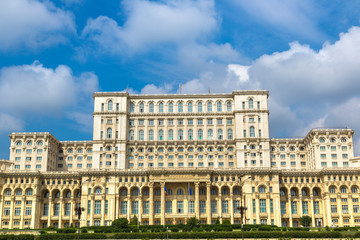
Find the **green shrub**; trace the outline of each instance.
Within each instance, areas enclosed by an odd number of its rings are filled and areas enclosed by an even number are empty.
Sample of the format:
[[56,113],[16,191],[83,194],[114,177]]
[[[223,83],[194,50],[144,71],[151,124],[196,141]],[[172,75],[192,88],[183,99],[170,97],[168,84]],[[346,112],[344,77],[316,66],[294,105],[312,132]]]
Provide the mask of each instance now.
[[22,234],[18,235],[0,235],[0,240],[34,240],[34,237],[36,236],[32,235],[25,234]]
[[[38,236],[37,240],[73,240],[77,239],[78,234],[44,234]],[[96,233],[90,234],[86,233],[84,234],[80,234],[80,239],[107,239],[107,236],[104,234],[94,234]]]
[[76,233],[77,229],[75,228],[60,228],[55,230],[57,231],[55,232],[60,233]]

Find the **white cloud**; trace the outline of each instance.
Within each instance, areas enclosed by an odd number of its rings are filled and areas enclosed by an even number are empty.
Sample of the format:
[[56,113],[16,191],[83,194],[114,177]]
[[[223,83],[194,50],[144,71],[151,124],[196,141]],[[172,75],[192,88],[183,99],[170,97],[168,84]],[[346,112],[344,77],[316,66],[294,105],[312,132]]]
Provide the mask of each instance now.
[[214,9],[214,2],[202,0],[198,1],[174,1],[154,2],[138,0],[132,1],[124,1],[123,5],[126,10],[127,19],[123,25],[119,26],[115,20],[105,16],[100,16],[95,19],[89,19],[87,24],[83,30],[82,35],[99,46],[102,51],[116,53],[147,51],[148,47],[159,44],[183,44],[187,42],[193,42],[205,37],[213,31],[217,26],[217,22]]
[[[37,116],[52,115],[60,115],[69,108],[83,110],[81,106],[79,106],[83,99],[87,102],[93,92],[98,89],[98,80],[96,75],[90,72],[82,73],[79,77],[74,76],[70,68],[64,65],[59,65],[56,69],[46,68],[36,60],[33,64],[29,65],[13,66],[0,69],[0,110],[1,122],[7,125],[3,129],[20,128],[24,125],[25,120],[24,116],[37,114]],[[13,119],[15,124],[20,127],[13,126],[9,123]]]
[[14,116],[8,115],[10,114],[2,113],[0,111],[0,132],[13,131],[17,131],[22,130],[25,124],[24,121]]
[[56,7],[48,1],[26,0],[0,0],[0,50],[5,50],[14,49],[18,47],[25,47],[35,48],[57,44],[66,42],[67,34],[71,34],[75,32],[75,25],[74,18],[71,13],[67,12]]

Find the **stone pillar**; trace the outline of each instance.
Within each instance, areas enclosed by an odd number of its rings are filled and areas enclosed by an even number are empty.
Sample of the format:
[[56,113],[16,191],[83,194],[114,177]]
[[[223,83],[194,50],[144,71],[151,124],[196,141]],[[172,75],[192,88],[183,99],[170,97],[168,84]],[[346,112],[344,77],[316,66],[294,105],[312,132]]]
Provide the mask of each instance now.
[[259,224],[260,224],[260,209],[259,205],[260,207],[259,200],[259,195],[257,195],[255,200],[256,208],[256,223]]
[[339,227],[342,227],[343,225],[343,216],[341,204],[341,197],[340,193],[337,197],[337,205],[339,218],[339,222],[338,223]]
[[24,224],[25,208],[25,204],[26,198],[24,197],[22,197],[21,206],[21,212],[20,225],[20,229],[24,229]]
[[352,196],[350,195],[348,195],[348,200],[349,204],[348,209],[349,207],[350,220],[349,225],[351,226],[355,226],[354,219],[353,207]]
[[266,209],[268,217],[266,218],[268,218],[267,223],[269,225],[271,225],[271,215],[270,200],[271,202],[270,194],[267,194],[266,205]]
[[211,224],[211,193],[210,195],[211,187],[210,182],[207,183],[206,194],[207,194],[206,205],[207,222],[207,224]]
[[127,214],[127,218],[130,223],[131,219],[131,195],[130,191],[128,191],[127,200],[127,207],[128,205]]
[[150,197],[149,202],[149,225],[153,225],[154,223],[154,184],[152,183],[150,183],[149,190],[149,199]]
[[58,221],[59,227],[60,228],[64,227],[62,225],[62,216],[64,213],[63,211],[64,207],[63,209],[64,202],[63,198],[60,198],[59,213]]
[[308,205],[308,209],[310,209],[311,209],[311,211],[312,225],[310,226],[315,227],[315,218],[313,206],[314,206],[314,202],[313,195],[311,195],[311,199],[310,204],[311,205],[310,208],[309,207]]
[[91,199],[90,202],[91,200],[90,204],[91,206],[90,211],[91,209],[90,214],[90,220],[89,218],[90,222],[90,226],[93,226],[94,222],[94,217],[95,203],[94,199],[95,199],[94,195],[91,195]]
[[138,197],[138,220],[141,225],[142,222],[142,195],[140,190],[140,193]]
[[231,188],[230,193],[230,220],[231,224],[234,224],[234,211],[233,196],[233,192]]
[[101,201],[101,225],[104,226],[105,224],[105,203],[106,197],[107,196],[103,195]]
[[331,212],[330,199],[328,194],[325,194],[325,196],[323,200],[322,201],[322,214],[324,223],[324,226],[331,226],[332,221],[331,216]]
[[[3,212],[4,212],[3,208],[4,204],[3,205],[4,198],[2,197],[4,196],[0,197],[0,219],[3,219]],[[2,229],[2,221],[0,221],[0,229]]]
[[73,196],[71,198],[70,216],[70,222],[69,220],[70,226],[73,224],[73,219],[75,212],[75,210],[74,210],[76,206],[75,200]]
[[49,197],[49,201],[48,212],[48,217],[47,221],[48,221],[47,223],[48,227],[51,226],[51,218],[53,211],[52,213],[53,203],[52,197]]
[[165,182],[162,182],[161,185],[161,225],[165,225],[165,189],[164,191],[165,186]]
[[112,219],[113,221],[119,218],[120,204],[120,197],[116,196],[115,197],[115,208],[113,212],[113,219]]
[[[299,201],[300,206],[299,207],[300,213],[300,217],[304,216],[303,215],[303,204],[302,206],[303,200],[301,195]],[[308,204],[308,212],[310,210],[309,207],[309,201]]]
[[292,211],[291,200],[291,196],[289,193],[288,197],[289,209],[289,227],[292,227],[293,226],[292,221]]
[[9,229],[13,229],[13,223],[14,209],[15,197],[13,196],[11,197],[10,210],[10,216],[9,225]]
[[195,182],[195,203],[194,201],[195,207],[195,217],[198,219],[200,219],[199,201],[199,182]]
[[219,204],[218,211],[218,215],[220,218],[220,222],[222,225],[222,196],[221,192],[219,192],[218,197],[218,206]]

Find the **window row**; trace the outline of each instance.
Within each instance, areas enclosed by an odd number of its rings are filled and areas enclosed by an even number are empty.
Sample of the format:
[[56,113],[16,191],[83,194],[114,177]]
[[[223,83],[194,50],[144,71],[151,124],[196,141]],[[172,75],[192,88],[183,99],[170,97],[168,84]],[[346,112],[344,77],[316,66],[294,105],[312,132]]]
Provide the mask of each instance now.
[[[198,147],[195,149],[192,147],[185,148],[180,146],[180,147],[175,148],[173,147],[169,147],[166,149],[162,147],[157,148],[157,149],[152,147],[144,148],[140,147],[136,149],[138,153],[139,152],[146,152],[144,151],[151,152],[157,152],[161,153],[166,151],[171,152],[177,151],[178,152],[183,152],[187,151],[188,152],[192,152],[196,151],[198,152],[202,152],[205,150],[209,152],[213,152],[217,150],[218,152],[222,152],[225,150],[224,147],[220,146],[216,148],[210,146],[205,149],[204,147]],[[227,151],[230,152],[234,151],[234,147],[229,147],[228,146]],[[128,150],[129,153],[131,153],[135,152],[135,149],[131,147]]]
[[[186,137],[188,141],[189,140],[193,140],[196,138],[199,140],[203,140],[205,139],[204,132],[201,128],[197,131],[197,135],[195,136],[194,132],[191,128],[187,132],[187,136],[184,135],[184,131],[183,130],[179,130],[178,129],[176,137],[174,134],[174,130],[169,129],[171,130],[168,130],[167,139],[170,140],[185,140]],[[224,133],[222,129],[217,129],[217,135],[212,129],[208,129],[206,139],[209,140],[221,140],[225,139]],[[147,136],[146,140],[150,141],[155,140],[155,133],[153,130],[149,130]],[[156,140],[165,140],[165,134],[164,130],[159,130],[157,135]],[[138,133],[137,140],[144,141],[145,139],[145,131],[141,129]],[[233,139],[233,130],[228,128],[227,132],[226,139],[231,140]],[[129,130],[129,140],[131,141],[135,140],[135,135],[133,130]]]
[[[207,118],[206,121],[204,119],[197,119],[197,125],[204,125],[204,122],[208,123],[206,124],[208,125],[212,125],[216,124],[219,125],[223,125],[223,119],[221,118],[216,119],[216,122],[215,120],[211,118]],[[145,120],[143,119],[138,119],[137,122],[138,122],[138,126],[145,126]],[[156,120],[152,119],[149,119],[148,122],[148,126],[155,126],[155,124]],[[157,122],[159,126],[164,126],[165,124],[165,120],[163,119],[158,119]],[[184,119],[177,119],[177,125],[185,125],[185,123]],[[168,125],[173,126],[175,122],[174,119],[168,119],[167,122]],[[233,123],[232,119],[231,118],[229,118],[225,120],[227,125],[232,125]],[[194,125],[194,119],[187,119],[187,125]],[[135,120],[131,119],[130,121],[129,119],[129,126],[135,126]]]
[[[18,141],[16,141],[15,145],[18,146],[22,146],[23,144],[24,143],[20,140]],[[26,144],[27,146],[31,146],[33,145],[33,141],[31,140],[27,141]],[[43,142],[44,141],[40,140],[35,143],[39,146],[43,146]]]
[[[199,102],[195,103],[191,102],[185,103],[181,101],[176,103],[172,102],[165,103],[160,101],[157,105],[153,102],[149,102],[146,106],[144,102],[140,102],[137,107],[137,112],[141,113],[146,111],[152,113],[156,112],[161,113],[167,112],[170,113],[176,112],[180,113],[185,112],[208,112],[223,112],[223,109],[228,112],[232,112],[232,103],[229,101],[226,102],[224,106],[221,101],[217,101],[214,105],[211,101],[205,102],[207,103]],[[135,112],[135,103],[131,102],[130,105],[130,111],[131,113]]]

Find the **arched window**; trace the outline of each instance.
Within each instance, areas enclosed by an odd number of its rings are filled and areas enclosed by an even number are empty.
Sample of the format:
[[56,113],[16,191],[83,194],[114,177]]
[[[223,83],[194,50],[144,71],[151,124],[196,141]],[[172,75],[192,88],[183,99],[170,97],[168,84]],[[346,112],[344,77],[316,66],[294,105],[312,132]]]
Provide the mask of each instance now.
[[222,103],[221,102],[217,102],[217,112],[222,112]]
[[180,129],[178,132],[178,140],[183,140],[183,130]]
[[130,103],[130,112],[134,112],[135,111],[135,107],[134,103]]
[[102,194],[102,189],[99,187],[95,189],[95,194],[98,195]]
[[284,189],[280,189],[280,196],[286,196],[286,191]]
[[149,112],[154,112],[154,103],[151,102],[149,105]]
[[206,189],[204,188],[200,188],[199,191],[199,195],[206,195]]
[[357,186],[353,186],[351,189],[351,192],[354,193],[358,193],[358,187]]
[[21,141],[17,141],[16,144],[16,146],[21,146],[22,144],[22,142]]
[[64,196],[67,198],[71,198],[71,191],[67,191],[66,195]]
[[347,142],[347,139],[344,137],[342,137],[341,140],[341,142]]
[[232,111],[232,105],[230,101],[228,101],[227,104],[227,110],[228,112]]
[[109,101],[108,102],[108,109],[109,111],[113,110],[113,101],[111,100]]
[[218,138],[217,136],[218,140],[222,140],[223,138],[223,133],[222,129],[218,129]]
[[183,195],[184,193],[182,189],[178,189],[177,191],[177,195]]
[[193,130],[189,129],[188,132],[188,138],[189,140],[193,140]]
[[159,188],[155,189],[154,194],[154,195],[159,196],[161,195],[161,191]]
[[250,98],[248,102],[249,109],[253,109],[253,99]]
[[169,140],[173,140],[174,138],[173,139],[174,134],[172,129],[170,129],[168,133],[168,138]]
[[232,129],[228,129],[228,137],[227,137],[230,141],[233,137],[233,133]]
[[214,139],[213,138],[213,130],[211,129],[208,130],[208,135],[207,139],[210,140]]
[[178,112],[183,112],[183,103],[180,102],[178,105]]
[[129,140],[134,140],[134,132],[135,131],[131,130],[129,132]]
[[188,112],[193,112],[193,106],[192,102],[189,102],[188,105]]
[[161,101],[161,103],[159,103],[159,112],[162,112],[160,113],[164,112],[164,105]]
[[319,141],[320,143],[324,143],[325,141],[326,140],[322,137],[318,139],[320,140]]
[[173,104],[171,101],[168,106],[168,112],[172,113],[173,111]]
[[142,130],[139,131],[139,135],[138,139],[142,141],[144,140],[144,131]]
[[291,189],[291,196],[297,196],[297,190],[295,189]]
[[164,131],[163,130],[159,130],[159,140],[164,140]]
[[148,138],[150,139],[147,139],[151,141],[154,140],[154,131],[153,130],[149,130],[149,133]]
[[167,189],[167,195],[172,195],[172,189]]
[[237,187],[233,189],[233,195],[240,195],[240,188]]
[[143,195],[148,196],[149,194],[149,189],[144,189],[143,191]]
[[217,195],[217,189],[216,188],[212,188],[210,192],[212,196],[213,195]]
[[308,191],[306,189],[302,189],[302,196],[308,196]]
[[43,140],[42,142],[41,140],[37,142],[38,147],[39,146],[43,146]]
[[6,189],[5,192],[5,196],[11,196],[11,190],[10,189]]
[[22,195],[22,190],[20,189],[18,189],[15,191],[15,195],[18,196]]
[[31,189],[27,189],[26,192],[27,197],[28,196],[32,196],[33,194],[33,190]]
[[55,198],[60,198],[60,191],[57,191],[55,195]]
[[140,103],[139,108],[139,112],[144,112],[144,103]]
[[336,188],[334,186],[330,186],[332,187],[329,187],[329,192],[331,193],[335,193],[336,192]]
[[250,128],[250,137],[255,137],[255,129],[252,125]]
[[330,137],[330,142],[336,142],[336,140],[333,136],[331,139]]
[[80,198],[81,196],[81,191],[79,190],[76,195],[77,198]]
[[44,194],[44,198],[49,198],[49,192],[47,190]]
[[316,188],[314,189],[313,190],[313,196],[319,196],[320,195],[320,191]]
[[343,193],[347,193],[347,188],[344,186],[343,185],[340,189],[340,192]]
[[112,137],[112,130],[113,129],[109,128],[107,130],[107,138],[111,139]]
[[132,190],[132,194],[130,195],[134,196],[138,196],[139,194],[139,189],[137,188],[135,188]]
[[212,104],[213,103],[209,102],[207,104],[207,112],[212,112]]
[[266,188],[264,186],[260,186],[259,189],[259,193],[265,193],[266,192]]
[[128,194],[128,193],[127,189],[123,189],[121,192],[121,196],[127,196]]
[[198,109],[198,112],[202,112],[202,104],[200,101],[197,105]]
[[203,138],[203,131],[204,130],[200,129],[198,131],[198,140],[202,140]]
[[224,189],[223,187],[221,191],[222,195],[228,195],[229,193],[229,191],[227,187],[224,187]]

